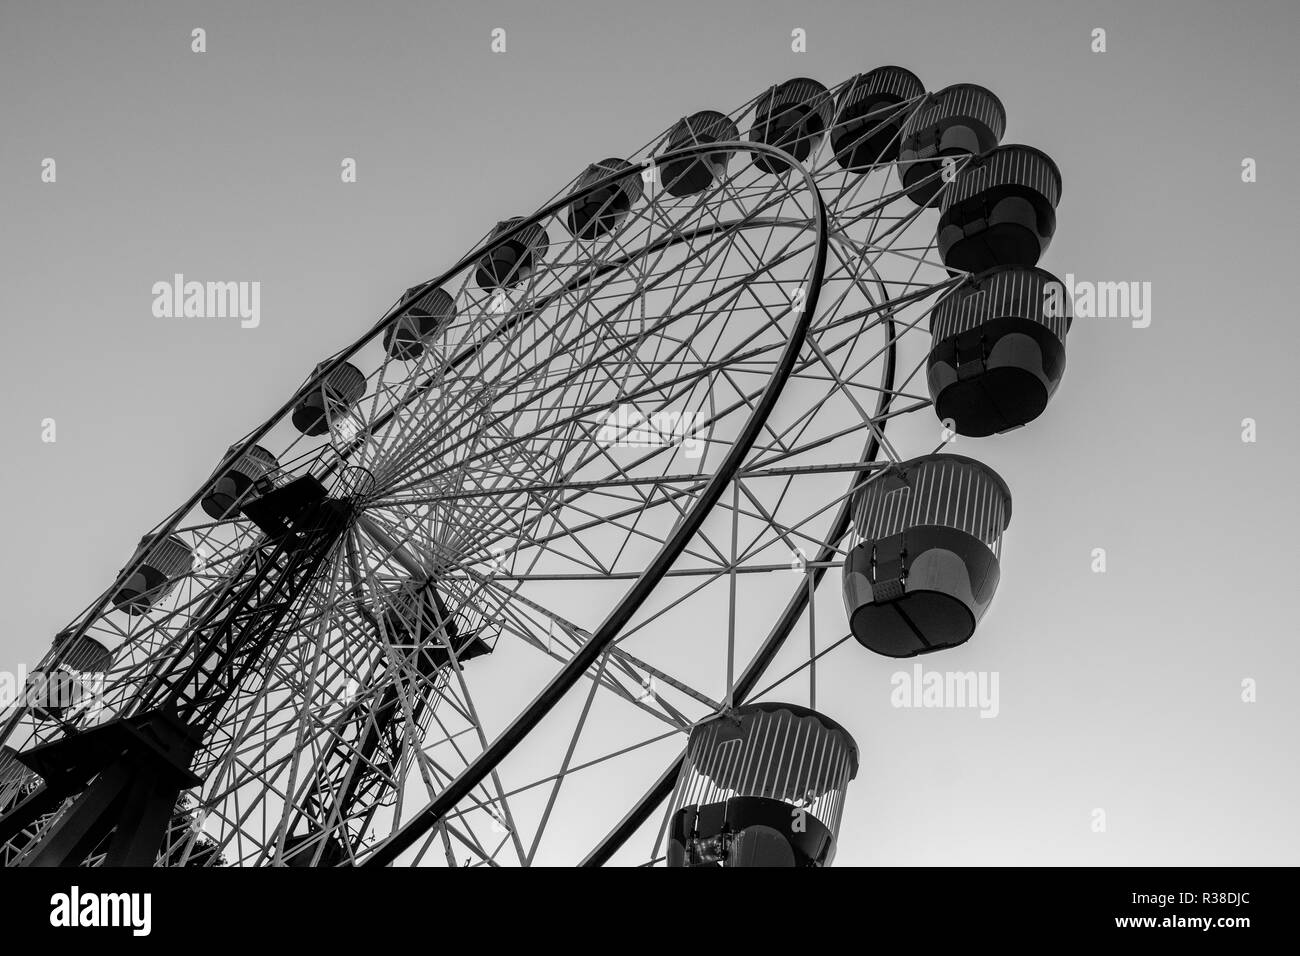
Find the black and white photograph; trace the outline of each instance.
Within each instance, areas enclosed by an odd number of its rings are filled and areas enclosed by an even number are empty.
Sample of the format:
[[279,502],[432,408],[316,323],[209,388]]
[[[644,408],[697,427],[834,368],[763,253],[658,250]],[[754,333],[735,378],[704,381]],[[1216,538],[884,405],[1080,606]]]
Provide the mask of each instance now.
[[[1000,940],[1100,937],[1233,946],[1281,918],[1281,869],[1300,865],[1300,632],[1295,373],[1300,315],[1289,289],[1300,251],[1300,6],[1290,0],[465,0],[0,0],[0,429],[6,461],[0,509],[0,913],[16,935],[76,943],[192,940],[204,924],[329,944],[336,918],[379,944],[450,905],[487,932],[524,896],[556,927],[564,897],[599,898],[615,925],[687,908],[700,928],[854,894],[876,922],[988,920]],[[769,872],[706,887],[627,871],[660,868],[835,869],[813,881]],[[544,878],[451,875],[448,870],[563,869]]]

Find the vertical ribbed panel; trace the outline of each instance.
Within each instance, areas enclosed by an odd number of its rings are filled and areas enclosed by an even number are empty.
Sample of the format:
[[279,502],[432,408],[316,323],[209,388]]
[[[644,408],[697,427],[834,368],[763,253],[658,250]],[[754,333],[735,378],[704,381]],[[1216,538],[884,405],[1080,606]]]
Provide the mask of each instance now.
[[[143,563],[169,580],[188,574],[193,566],[193,555],[189,546],[176,535],[168,535],[150,545]],[[141,542],[142,546],[150,539],[146,536]]]
[[921,105],[906,123],[904,135],[909,136],[959,120],[967,119],[979,121],[994,134],[995,140],[1000,140],[1005,131],[1006,121],[1005,109],[997,96],[985,88],[971,84],[956,84],[938,92]]
[[730,118],[716,111],[700,111],[682,119],[675,125],[670,133],[665,149],[671,150],[693,145],[739,140],[740,136],[737,126]]
[[1047,155],[1032,147],[1021,145],[1007,145],[998,147],[971,161],[963,167],[945,193],[941,209],[945,212],[952,206],[985,190],[1006,185],[1015,185],[1029,188],[1041,194],[1055,207],[1059,201],[1061,193],[1061,177],[1055,163]]
[[924,94],[924,86],[916,76],[906,69],[895,66],[884,66],[856,76],[849,80],[842,89],[840,95],[840,110],[849,113],[854,107],[868,100],[886,96],[905,101]]
[[778,800],[806,810],[825,825],[833,835],[837,833],[847,785],[857,772],[857,748],[844,730],[820,715],[799,706],[763,703],[738,707],[726,715],[703,722],[693,728],[672,808],[723,802],[736,797],[760,797]]
[[952,455],[933,455],[894,465],[862,488],[854,500],[854,521],[858,532],[864,540],[878,540],[918,526],[933,525],[955,528],[976,537],[991,547],[997,544],[1009,521],[1012,501],[1004,483],[990,469],[970,459]]
[[[531,223],[507,242],[518,244],[539,258],[545,255],[549,248],[549,238],[543,227],[538,223]],[[515,228],[523,221],[523,217],[513,217],[498,223],[491,233],[491,238],[496,238]]]
[[242,475],[254,482],[279,469],[279,464],[274,455],[264,448],[258,445],[253,445],[248,449],[226,469],[227,473],[236,473]]
[[[59,664],[74,671],[92,673],[105,673],[112,663],[113,655],[103,644],[92,638],[83,635],[75,639],[72,647],[65,652]],[[59,650],[67,640],[67,633],[62,633],[55,638],[54,647]]]
[[[434,317],[441,322],[447,322],[453,320],[456,314],[456,310],[453,297],[442,288],[435,286],[429,289],[407,308],[407,315]],[[408,295],[414,290],[407,290]]]
[[628,169],[633,171],[626,177],[615,181],[614,185],[626,195],[631,203],[636,203],[643,197],[644,185],[639,171],[629,161],[619,158],[607,158],[591,165],[579,176],[572,191],[577,193],[621,170]]
[[[1043,325],[1064,343],[1071,318],[1070,305],[1062,283],[1054,276],[1044,270],[1036,268],[1001,267],[978,275],[961,286],[937,305],[931,316],[931,334],[936,343],[1000,318],[1022,318]],[[1061,314],[1049,314],[1047,308],[1049,289],[1054,287],[1058,290],[1058,298],[1063,307]]]
[[[331,397],[348,405],[353,404],[365,395],[366,379],[364,374],[354,366],[346,362],[333,369],[320,385]],[[321,362],[316,368],[316,373],[320,372],[329,362]]]
[[824,127],[830,125],[834,109],[834,103],[826,87],[814,80],[806,78],[796,78],[787,81],[766,92],[759,100],[755,110],[756,124],[761,125],[779,117],[790,108],[800,106],[806,107],[821,118]]

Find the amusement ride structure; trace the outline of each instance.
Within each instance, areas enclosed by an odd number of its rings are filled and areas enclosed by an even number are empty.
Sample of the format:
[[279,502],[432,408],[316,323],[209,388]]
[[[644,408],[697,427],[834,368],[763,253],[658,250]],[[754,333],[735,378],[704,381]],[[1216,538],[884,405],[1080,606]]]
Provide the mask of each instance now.
[[[1000,476],[963,451],[1040,416],[1063,375],[1069,311],[1044,307],[1057,280],[1037,266],[1053,234],[1062,181],[1054,162],[1034,147],[1003,144],[1005,109],[991,91],[963,83],[931,93],[906,69],[885,65],[829,88],[804,77],[774,85],[734,112],[694,112],[627,158],[596,161],[533,213],[501,222],[452,268],[409,289],[359,340],[321,361],[281,408],[216,459],[211,478],[144,538],[109,587],[56,636],[25,698],[0,715],[0,858],[8,865],[342,866],[627,863],[678,866],[822,866],[833,860],[848,788],[866,755],[835,718],[854,705],[826,689],[827,656],[847,668],[854,652],[905,658],[965,643],[994,597],[1012,496]],[[842,585],[844,616],[817,608],[817,588]]]

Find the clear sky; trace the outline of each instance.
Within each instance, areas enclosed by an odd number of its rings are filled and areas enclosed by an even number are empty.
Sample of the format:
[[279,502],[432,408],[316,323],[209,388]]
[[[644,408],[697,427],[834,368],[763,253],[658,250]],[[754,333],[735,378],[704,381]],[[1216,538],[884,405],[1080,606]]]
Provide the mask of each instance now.
[[[282,403],[318,360],[365,330],[401,290],[446,268],[496,221],[532,208],[593,159],[630,152],[681,115],[703,108],[731,109],[774,82],[804,74],[829,85],[886,62],[911,68],[930,89],[971,81],[997,91],[1008,109],[1007,141],[1035,144],[1056,158],[1065,179],[1057,235],[1043,266],[1085,280],[1150,282],[1151,326],[1111,318],[1075,322],[1064,385],[1036,427],[954,449],[994,464],[1016,495],[999,594],[975,641],[924,666],[999,672],[1000,716],[890,707],[891,660],[844,656],[835,714],[857,737],[863,764],[849,797],[838,863],[1256,864],[1297,862],[1297,536],[1294,368],[1300,334],[1291,285],[1298,253],[1295,101],[1300,8],[1292,2],[709,2],[253,3],[148,2],[85,4],[7,0],[0,9],[0,383],[4,456],[0,596],[7,610],[0,669],[38,660],[52,637],[112,578],[142,534],[194,490],[229,444]],[[150,287],[174,274],[261,281],[262,321],[155,319]],[[341,158],[357,159],[358,183],[339,184]],[[489,52],[491,28],[507,29],[508,53]],[[208,53],[190,53],[192,28],[206,28]],[[1258,160],[1258,183],[1241,182],[1242,158]],[[790,52],[793,28],[807,30],[807,53]],[[45,157],[57,160],[57,183],[40,182]],[[1107,573],[1092,572],[1093,548],[1107,549]],[[1245,417],[1257,420],[1258,442],[1240,440]],[[57,442],[40,441],[44,418],[57,420]],[[1258,681],[1258,702],[1240,700],[1245,678]],[[1107,30],[1107,52],[1090,50],[1095,27]],[[1106,810],[1106,833],[1092,832],[1093,809]]]

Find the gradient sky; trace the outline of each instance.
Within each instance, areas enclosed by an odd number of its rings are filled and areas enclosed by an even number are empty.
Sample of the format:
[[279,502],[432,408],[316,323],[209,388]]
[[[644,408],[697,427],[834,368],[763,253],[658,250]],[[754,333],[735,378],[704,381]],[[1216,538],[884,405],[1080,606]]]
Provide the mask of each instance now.
[[[55,633],[108,584],[144,532],[190,494],[233,440],[279,406],[320,358],[365,331],[403,289],[446,268],[496,221],[533,208],[591,160],[629,152],[688,111],[733,108],[773,82],[804,74],[829,85],[886,62],[911,68],[930,89],[971,81],[998,92],[1009,114],[1006,142],[1029,142],[1055,157],[1065,178],[1057,235],[1042,265],[1086,280],[1151,282],[1153,319],[1145,330],[1118,318],[1076,321],[1062,390],[1035,427],[951,449],[994,464],[1016,495],[999,596],[974,641],[925,667],[999,672],[1002,713],[892,709],[887,698],[895,663],[858,651],[832,699],[863,754],[850,794],[837,864],[1294,864],[1300,860],[1297,802],[1297,468],[1293,371],[1300,333],[1291,287],[1297,253],[1297,61],[1300,9],[1294,2],[757,2],[205,3],[4,1],[0,8],[0,285],[3,470],[0,669],[37,661]],[[261,281],[262,323],[154,318],[151,285],[180,271],[193,278]],[[341,158],[357,158],[359,183],[339,184]],[[489,53],[491,28],[508,30],[508,53]],[[189,52],[193,27],[207,29],[208,53]],[[1241,183],[1242,157],[1258,160],[1258,183]],[[1092,28],[1107,29],[1108,53],[1090,52]],[[1107,549],[1108,573],[1091,573],[1091,549]],[[1258,420],[1258,443],[1240,441],[1242,418]],[[40,182],[42,158],[56,158],[58,183]],[[794,27],[808,31],[808,53],[789,51]],[[57,419],[58,443],[40,442],[43,418]],[[1240,701],[1242,679],[1258,680],[1258,703]],[[1107,832],[1091,832],[1092,809],[1106,810]]]

